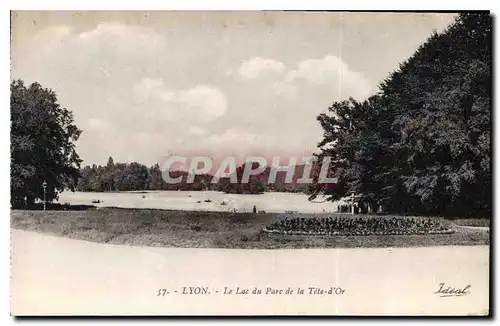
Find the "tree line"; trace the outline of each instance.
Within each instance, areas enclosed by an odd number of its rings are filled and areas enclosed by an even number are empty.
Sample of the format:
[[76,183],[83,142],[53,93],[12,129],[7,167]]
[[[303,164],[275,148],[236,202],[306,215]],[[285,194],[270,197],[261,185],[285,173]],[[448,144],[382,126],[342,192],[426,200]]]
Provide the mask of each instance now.
[[434,33],[405,61],[380,84],[378,93],[363,101],[357,101],[351,98],[347,101],[333,102],[327,112],[316,117],[324,130],[324,139],[318,144],[320,151],[317,157],[331,156],[334,163],[333,168],[340,181],[336,186],[328,187],[317,183],[313,188],[311,198],[324,194],[332,201],[353,193],[362,194],[362,201],[374,206],[383,205],[385,210],[405,214],[445,215],[468,216],[476,215],[490,216],[492,204],[491,173],[491,91],[491,18],[489,13],[461,13],[443,33]]
[[[197,191],[210,190],[241,194],[258,194],[267,191],[293,192],[306,191],[308,186],[297,184],[296,180],[302,175],[303,166],[296,167],[292,184],[285,184],[286,172],[282,171],[277,172],[276,183],[267,183],[270,170],[268,166],[262,173],[250,176],[248,183],[243,183],[242,180],[245,164],[237,167],[235,172],[237,183],[231,183],[231,177],[220,178],[217,182],[212,183],[214,176],[210,174],[196,174],[193,182],[188,182],[188,172],[180,170],[167,172],[171,178],[183,177],[179,183],[168,183],[163,180],[163,172],[158,163],[150,167],[136,162],[130,163],[115,163],[112,157],[109,157],[107,164],[103,166],[99,165],[85,166],[80,171],[80,176],[74,186],[77,191],[98,192],[152,190],[170,190]],[[254,165],[252,169],[258,168]]]

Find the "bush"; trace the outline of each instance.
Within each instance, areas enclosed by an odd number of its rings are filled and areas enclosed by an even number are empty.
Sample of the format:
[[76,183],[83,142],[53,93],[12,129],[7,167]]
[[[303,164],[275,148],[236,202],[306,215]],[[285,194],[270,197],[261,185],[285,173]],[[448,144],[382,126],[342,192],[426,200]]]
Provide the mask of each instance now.
[[196,232],[200,232],[202,229],[200,225],[192,225],[190,228],[191,230]]
[[350,217],[306,218],[288,218],[273,223],[264,229],[263,232],[286,234],[321,235],[389,235],[412,234],[438,234],[453,233],[453,231],[448,229],[435,219],[427,218],[411,217],[407,218],[399,217],[382,216],[380,217],[366,217],[362,218]]

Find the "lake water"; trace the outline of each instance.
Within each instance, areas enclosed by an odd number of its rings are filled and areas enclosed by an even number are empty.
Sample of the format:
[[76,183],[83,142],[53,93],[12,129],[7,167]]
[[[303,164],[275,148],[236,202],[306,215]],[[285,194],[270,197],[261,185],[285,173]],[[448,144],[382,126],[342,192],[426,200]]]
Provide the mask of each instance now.
[[[324,202],[324,199],[318,197],[315,201],[309,201],[307,195],[298,193],[287,193],[269,192],[258,195],[228,194],[222,192],[206,191],[158,191],[136,192],[111,192],[107,193],[85,192],[73,192],[67,191],[60,194],[59,202],[64,203],[92,205],[92,200],[100,200],[101,204],[93,204],[102,207],[146,208],[159,209],[192,210],[219,211],[225,211],[252,212],[254,204],[258,210],[263,210],[267,212],[277,212],[296,211],[306,213],[337,212],[337,205],[344,202]],[[204,202],[209,200],[212,202]]]

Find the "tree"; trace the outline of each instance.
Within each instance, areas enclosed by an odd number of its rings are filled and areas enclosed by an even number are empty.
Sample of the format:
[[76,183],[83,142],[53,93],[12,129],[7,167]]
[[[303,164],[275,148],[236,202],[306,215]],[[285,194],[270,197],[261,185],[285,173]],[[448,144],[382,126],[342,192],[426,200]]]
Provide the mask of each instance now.
[[105,190],[108,191],[114,191],[115,189],[114,179],[115,169],[114,161],[112,157],[109,157],[108,160],[107,164],[105,168],[104,175]]
[[[249,176],[248,182],[244,183],[242,179],[245,169],[246,164],[250,163],[245,163],[237,168],[233,173],[236,174],[237,182],[233,183],[228,182],[228,180],[221,179],[221,186],[218,188],[227,193],[246,194],[261,194],[265,192],[266,188],[266,182],[268,173],[268,169],[262,173],[257,175],[253,175]],[[252,170],[255,170],[260,164],[256,162],[252,162]]]
[[491,209],[491,37],[491,17],[487,14],[476,13],[472,14],[460,14],[452,25],[442,33],[433,33],[423,45],[380,85],[380,92],[361,103],[354,100],[333,103],[326,114],[322,114],[317,118],[324,130],[324,140],[319,144],[320,152],[319,157],[331,156],[340,181],[339,187],[327,188],[319,183],[313,186],[311,199],[320,194],[328,194],[330,200],[335,200],[352,192],[362,194],[364,202],[384,206],[386,210],[401,213],[453,215],[491,215]]
[[86,166],[81,170],[80,177],[78,180],[77,186],[77,190],[82,191],[93,191],[93,189],[90,181],[93,175],[93,172],[90,166]]
[[159,190],[163,188],[163,182],[161,168],[160,170],[159,164],[155,164],[155,165],[150,167],[149,172],[151,176],[151,181],[149,185],[149,189],[152,190]]
[[39,83],[33,83],[27,88],[21,80],[11,81],[11,95],[10,99],[11,111],[11,203],[12,207],[31,206],[36,199],[43,199],[43,193],[42,182],[47,181],[46,198],[49,202],[58,198],[58,193],[67,187],[73,191],[79,175],[79,169],[81,161],[75,149],[75,144],[81,133],[74,123],[72,112],[60,106],[56,95],[52,90],[44,88]]
[[123,166],[117,165],[119,168],[117,173],[115,177],[115,183],[118,191],[123,191],[146,190],[151,182],[151,178],[147,167],[138,163],[134,162],[130,164],[126,164]]

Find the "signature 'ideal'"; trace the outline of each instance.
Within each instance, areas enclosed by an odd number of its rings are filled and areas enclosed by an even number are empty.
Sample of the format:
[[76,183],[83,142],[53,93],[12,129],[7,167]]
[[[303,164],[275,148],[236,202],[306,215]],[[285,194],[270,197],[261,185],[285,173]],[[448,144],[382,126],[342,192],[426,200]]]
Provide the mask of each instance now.
[[450,286],[449,286],[444,283],[440,283],[438,290],[433,294],[437,294],[441,297],[460,296],[464,296],[470,294],[471,285],[466,285],[465,287],[461,288],[457,288]]

